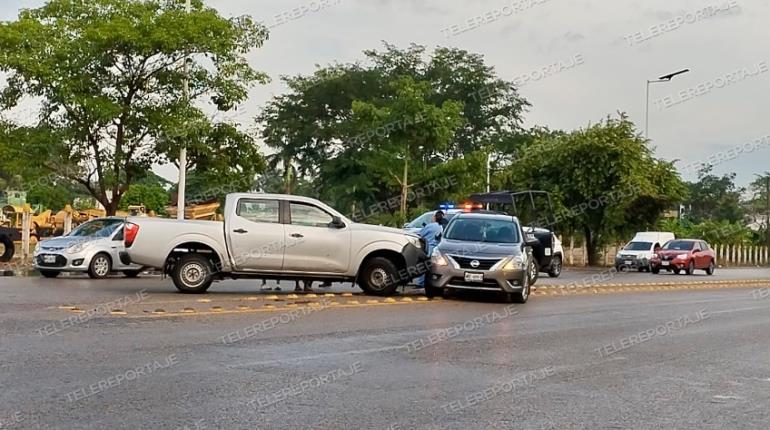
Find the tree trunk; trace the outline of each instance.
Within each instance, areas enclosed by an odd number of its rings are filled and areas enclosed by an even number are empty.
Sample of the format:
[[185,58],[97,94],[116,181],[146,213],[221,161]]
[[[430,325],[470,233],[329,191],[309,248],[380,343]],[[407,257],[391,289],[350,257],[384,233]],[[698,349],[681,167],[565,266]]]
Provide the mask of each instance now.
[[597,239],[589,227],[584,227],[585,239],[585,246],[587,251],[588,259],[588,266],[597,266],[599,263],[599,253]]
[[409,184],[408,186],[408,149],[405,155],[404,165],[403,176],[401,183],[401,208],[400,206],[401,221],[403,222],[406,218],[407,201]]
[[284,184],[284,194],[292,194],[293,173],[292,170],[292,161],[290,157],[283,161],[285,171]]
[[119,207],[120,202],[121,198],[120,196],[113,196],[112,200],[107,203],[109,204],[105,205],[106,215],[108,216],[115,216]]

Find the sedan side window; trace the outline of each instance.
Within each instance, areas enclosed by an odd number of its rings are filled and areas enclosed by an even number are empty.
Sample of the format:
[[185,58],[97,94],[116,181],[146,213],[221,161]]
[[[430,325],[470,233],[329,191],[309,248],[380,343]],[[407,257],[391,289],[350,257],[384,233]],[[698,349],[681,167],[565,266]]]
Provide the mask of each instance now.
[[252,222],[263,223],[280,223],[280,206],[278,200],[265,200],[241,199],[238,204],[237,210],[236,214],[240,217]]
[[293,225],[321,227],[328,227],[333,219],[332,215],[315,206],[307,204],[293,202],[290,203],[291,223]]

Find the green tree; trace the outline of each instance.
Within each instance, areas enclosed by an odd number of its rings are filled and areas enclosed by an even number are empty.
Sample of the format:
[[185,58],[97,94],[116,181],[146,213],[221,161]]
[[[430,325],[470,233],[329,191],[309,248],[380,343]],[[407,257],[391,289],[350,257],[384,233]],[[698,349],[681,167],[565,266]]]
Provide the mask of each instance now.
[[[340,208],[353,211],[403,195],[403,158],[394,164],[393,151],[379,155],[371,148],[405,137],[395,132],[375,134],[382,125],[387,125],[386,109],[411,97],[402,85],[409,78],[412,89],[421,91],[422,104],[438,109],[447,106],[459,106],[462,122],[451,134],[450,140],[439,149],[422,152],[409,149],[414,158],[408,160],[408,182],[418,186],[448,172],[458,173],[460,180],[455,189],[482,191],[486,164],[476,162],[489,151],[499,152],[498,144],[507,151],[521,141],[515,137],[521,133],[522,114],[529,105],[517,92],[512,83],[498,78],[493,68],[484,63],[482,56],[453,48],[438,48],[428,55],[424,46],[413,44],[403,50],[386,43],[383,50],[364,51],[365,62],[332,65],[318,68],[312,75],[283,77],[289,92],[273,97],[257,118],[264,142],[273,150],[272,165],[280,168],[284,191],[293,192],[298,183],[309,184],[315,195],[333,202]],[[440,190],[414,203],[430,206],[448,198]],[[397,181],[387,170],[399,170]],[[364,114],[365,106],[376,107]],[[451,168],[443,169],[444,163],[451,163]],[[393,141],[394,149],[402,144]]]
[[686,189],[672,163],[656,159],[646,141],[639,136],[634,126],[624,114],[570,133],[542,133],[508,168],[502,179],[504,187],[510,189],[538,189],[552,192],[556,207],[555,228],[582,233],[587,249],[589,264],[596,265],[599,261],[601,247],[612,240],[629,234],[630,230],[655,225],[663,211],[684,197]]
[[712,174],[713,167],[707,164],[698,172],[698,181],[687,184],[689,189],[689,198],[684,202],[687,213],[687,217],[697,224],[707,220],[720,221],[724,220],[733,223],[743,221],[745,214],[741,204],[741,195],[744,190],[734,184],[736,173],[726,174],[720,177]]
[[[199,0],[193,0],[192,13],[185,13],[183,1],[153,0],[50,0],[40,8],[21,11],[18,20],[0,24],[0,70],[8,74],[7,85],[0,95],[0,108],[11,109],[24,97],[39,99],[42,105],[38,123],[19,131],[26,138],[15,143],[16,154],[36,155],[32,161],[82,185],[113,215],[131,184],[154,164],[175,160],[181,145],[190,146],[192,166],[212,162],[206,157],[218,154],[219,147],[207,148],[225,140],[238,147],[227,148],[226,152],[254,151],[254,142],[230,124],[218,124],[204,113],[204,109],[231,110],[247,98],[250,85],[268,80],[265,75],[253,69],[245,60],[245,55],[267,39],[267,28],[247,17],[227,19]],[[251,174],[251,156],[243,163],[232,164]],[[185,79],[189,79],[190,99],[184,98]]]
[[[423,166],[428,165],[428,160],[443,152],[452,140],[455,132],[462,124],[461,110],[462,106],[459,102],[451,100],[443,102],[439,107],[425,100],[431,91],[429,83],[425,82],[418,83],[408,76],[393,82],[395,97],[380,105],[355,100],[352,107],[355,115],[362,125],[362,129],[376,130],[373,137],[360,144],[369,154],[368,159],[372,161],[369,165],[370,170],[379,171],[394,179],[400,190],[400,215],[404,220],[407,212],[408,192],[413,185],[410,181],[410,162],[421,161]],[[400,173],[392,167],[401,165]]]

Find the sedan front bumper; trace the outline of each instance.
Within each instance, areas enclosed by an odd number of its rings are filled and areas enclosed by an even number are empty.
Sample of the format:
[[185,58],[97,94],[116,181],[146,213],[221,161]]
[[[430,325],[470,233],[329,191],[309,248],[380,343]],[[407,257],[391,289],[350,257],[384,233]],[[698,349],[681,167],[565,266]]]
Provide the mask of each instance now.
[[[478,290],[501,291],[509,293],[518,292],[522,291],[526,274],[526,270],[490,270],[486,271],[457,268],[450,265],[446,266],[438,266],[432,265],[429,277],[430,285],[437,288],[449,288]],[[475,274],[482,274],[483,278],[481,281],[466,281],[466,273]]]

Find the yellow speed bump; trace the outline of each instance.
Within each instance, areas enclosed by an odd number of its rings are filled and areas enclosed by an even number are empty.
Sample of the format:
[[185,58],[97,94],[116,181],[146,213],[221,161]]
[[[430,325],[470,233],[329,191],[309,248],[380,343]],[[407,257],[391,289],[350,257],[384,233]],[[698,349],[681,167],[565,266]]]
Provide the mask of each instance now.
[[127,312],[123,310],[117,309],[113,309],[115,310],[111,310],[110,313],[112,315],[127,315]]
[[257,301],[258,299],[258,297],[256,296],[251,296],[247,297],[243,300],[250,301]]
[[299,298],[299,296],[295,294],[288,294],[286,297],[286,298],[291,299],[295,299]]
[[404,302],[412,302],[413,300],[412,298],[408,297],[404,297],[399,301]]
[[380,303],[379,300],[374,299],[370,299],[365,302],[368,304],[378,304]]
[[70,311],[76,313],[85,313],[85,310],[83,310],[77,307],[73,307]]
[[304,295],[304,297],[309,298],[314,298],[318,297],[317,294],[313,293],[308,293]]
[[194,313],[197,311],[194,308],[186,307],[184,308],[183,308],[181,312],[184,313]]
[[417,297],[416,301],[428,301],[428,298],[424,296]]
[[342,293],[342,296],[345,297],[352,297],[353,295],[354,294],[347,292],[349,293]]
[[287,307],[292,307],[290,308],[298,307],[298,304],[296,303],[290,303],[285,305]]
[[265,300],[277,300],[279,297],[276,295],[267,295],[266,297],[265,295]]
[[333,293],[326,293],[325,292],[324,297],[335,297],[335,294]]
[[250,306],[246,305],[239,305],[236,307],[240,310],[246,310],[250,309]]
[[154,309],[156,310],[152,311],[152,314],[164,314],[167,312],[163,309]]
[[211,311],[216,312],[222,312],[224,309],[220,306],[213,306],[212,308],[211,306]]
[[397,302],[396,299],[392,298],[387,298],[383,301],[386,303],[395,303]]
[[271,304],[266,304],[262,307],[266,308],[271,309],[275,308],[275,305]]
[[59,304],[58,309],[69,310],[73,310],[77,308],[77,306],[68,304],[63,304],[65,305],[60,305]]
[[211,299],[197,299],[196,301],[199,303],[210,303],[211,301]]

